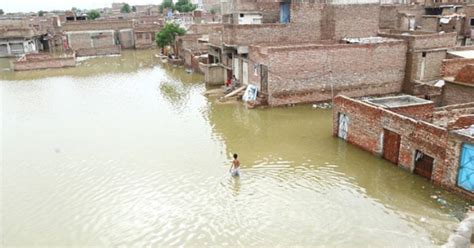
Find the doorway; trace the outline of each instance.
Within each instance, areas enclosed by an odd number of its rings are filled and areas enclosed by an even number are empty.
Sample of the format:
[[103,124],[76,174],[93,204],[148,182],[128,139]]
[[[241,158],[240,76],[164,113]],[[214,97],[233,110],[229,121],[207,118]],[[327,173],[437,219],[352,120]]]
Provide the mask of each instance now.
[[414,173],[423,177],[429,180],[431,180],[434,158],[431,157],[418,150],[416,150],[415,155],[415,166]]
[[460,164],[459,165],[458,177],[457,182],[458,186],[466,190],[470,191],[474,191],[474,144],[472,144],[464,143],[461,148]]
[[342,113],[339,113],[338,124],[338,137],[342,139],[347,140],[348,134],[348,128],[349,118],[346,114]]
[[400,147],[400,139],[401,141],[400,135],[392,131],[385,129],[384,128],[383,139],[383,158],[395,164],[398,164],[399,151]]
[[289,23],[290,21],[290,15],[291,3],[288,1],[284,2],[280,2],[280,23],[285,24]]

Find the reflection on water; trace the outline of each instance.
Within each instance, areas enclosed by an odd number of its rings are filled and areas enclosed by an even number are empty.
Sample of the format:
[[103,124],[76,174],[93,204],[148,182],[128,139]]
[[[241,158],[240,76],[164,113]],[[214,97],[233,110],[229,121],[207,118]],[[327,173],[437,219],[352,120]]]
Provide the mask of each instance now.
[[[332,247],[417,247],[443,243],[462,215],[467,202],[434,186],[422,179],[331,136],[331,111],[302,107],[249,110],[239,105],[220,105],[201,95],[205,91],[202,75],[184,73],[182,69],[160,64],[151,51],[125,51],[121,57],[96,58],[83,61],[78,67],[61,70],[48,70],[22,73],[2,71],[0,86],[2,101],[2,236],[4,246],[144,246],[152,244],[159,246],[251,246],[307,246],[324,245]],[[233,152],[238,153],[242,166],[242,177],[230,178],[228,172]],[[445,206],[430,197],[435,194],[448,202]]]

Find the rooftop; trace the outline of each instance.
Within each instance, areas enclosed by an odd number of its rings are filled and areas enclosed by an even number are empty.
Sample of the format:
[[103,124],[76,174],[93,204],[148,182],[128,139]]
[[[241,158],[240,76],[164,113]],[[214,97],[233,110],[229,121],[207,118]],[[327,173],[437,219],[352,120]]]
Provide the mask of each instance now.
[[394,96],[378,98],[365,100],[367,102],[374,105],[385,108],[395,108],[411,106],[430,104],[434,103],[433,102],[429,100],[427,100],[409,95],[401,95],[399,96]]
[[474,50],[466,50],[462,51],[448,51],[448,54],[456,56],[461,58],[465,58],[474,59]]

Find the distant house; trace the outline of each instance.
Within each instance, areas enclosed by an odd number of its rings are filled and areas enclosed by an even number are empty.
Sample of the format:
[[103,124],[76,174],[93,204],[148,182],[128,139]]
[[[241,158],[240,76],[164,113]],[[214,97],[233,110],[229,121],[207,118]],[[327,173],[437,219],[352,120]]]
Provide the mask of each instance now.
[[41,50],[43,47],[40,40],[41,35],[36,32],[32,29],[28,28],[4,28],[0,34],[0,57],[8,57],[17,56],[30,53],[36,53]]

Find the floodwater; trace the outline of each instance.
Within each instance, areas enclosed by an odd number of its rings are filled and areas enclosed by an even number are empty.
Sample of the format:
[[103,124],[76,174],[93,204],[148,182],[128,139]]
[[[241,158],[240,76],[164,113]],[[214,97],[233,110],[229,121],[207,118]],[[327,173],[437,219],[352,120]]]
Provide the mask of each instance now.
[[[2,111],[1,174],[1,234],[3,247],[30,246],[90,246],[157,247],[180,246],[196,247],[211,246],[250,246],[267,247],[282,246],[375,247],[423,247],[443,244],[462,216],[468,203],[385,161],[331,136],[331,111],[304,106],[285,108],[248,110],[241,105],[216,103],[202,94],[206,89],[201,75],[188,74],[181,69],[161,64],[152,51],[124,51],[123,56],[95,58],[83,61],[75,68],[26,72],[1,71],[0,82]],[[242,177],[233,179],[227,173],[233,152],[239,153],[242,166]],[[431,199],[434,194],[443,200]],[[1,65],[6,66],[9,62],[2,60]]]

